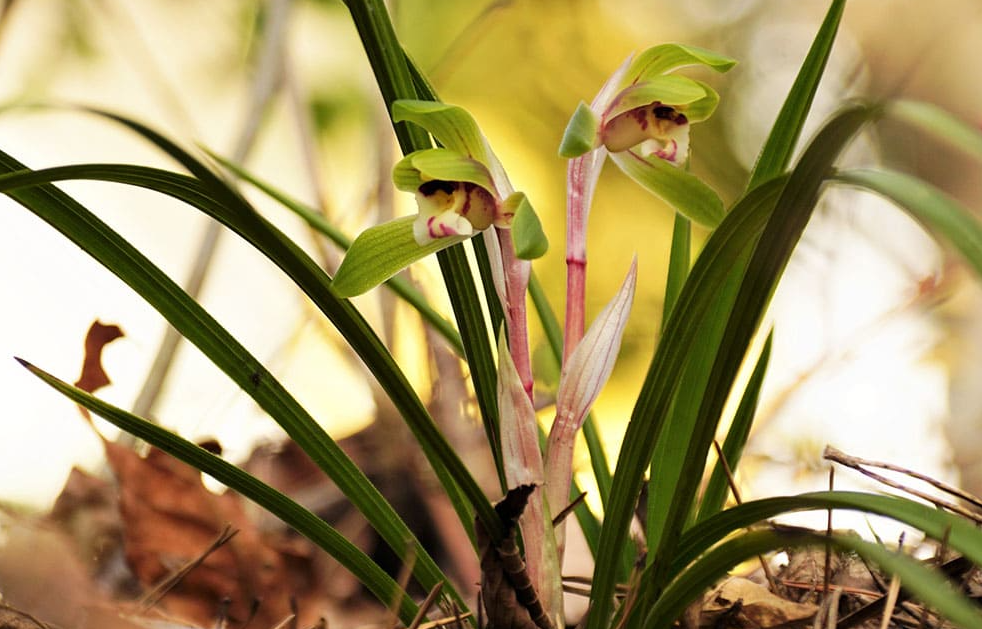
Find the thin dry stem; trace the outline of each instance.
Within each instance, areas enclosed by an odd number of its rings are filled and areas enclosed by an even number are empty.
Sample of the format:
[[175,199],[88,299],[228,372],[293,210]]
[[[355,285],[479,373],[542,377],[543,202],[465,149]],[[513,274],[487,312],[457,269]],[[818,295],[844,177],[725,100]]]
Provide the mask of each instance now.
[[394,629],[398,629],[399,625],[398,611],[402,598],[406,591],[415,566],[416,556],[416,547],[414,543],[410,542],[407,548],[404,561],[401,566],[397,579],[398,590],[395,593],[390,603],[388,610],[389,621],[388,625]]
[[[925,482],[943,492],[958,498],[982,509],[982,499],[965,491],[913,470],[890,463],[869,460],[846,454],[832,447],[827,447],[823,457],[858,469],[858,466],[874,467],[900,473],[915,479]],[[843,460],[833,459],[831,455],[844,458]]]
[[425,599],[420,605],[416,615],[410,624],[406,629],[419,629],[423,620],[438,598],[443,588],[444,582],[440,581],[432,588]]
[[900,472],[925,481],[940,489],[948,486],[920,474],[914,475],[908,470],[895,466],[885,467],[889,464],[868,461],[847,454],[830,446],[826,446],[822,458],[850,467],[883,484],[900,490],[982,525],[982,516],[957,504],[941,499],[911,487],[906,486],[898,482],[864,468],[864,464]]
[[884,609],[880,625],[880,629],[888,629],[891,617],[896,606],[897,600],[900,590],[900,579],[895,574],[891,580]]
[[[730,489],[735,501],[738,505],[742,504],[742,500],[740,492],[729,464],[717,439],[713,439],[713,445]],[[767,561],[762,555],[758,555],[758,559],[763,573],[768,582],[772,592],[780,593],[779,583],[773,574]]]
[[213,542],[196,557],[186,562],[163,580],[140,599],[139,604],[142,613],[154,607],[161,599],[193,570],[200,565],[209,556],[219,548],[231,540],[239,532],[227,524]]

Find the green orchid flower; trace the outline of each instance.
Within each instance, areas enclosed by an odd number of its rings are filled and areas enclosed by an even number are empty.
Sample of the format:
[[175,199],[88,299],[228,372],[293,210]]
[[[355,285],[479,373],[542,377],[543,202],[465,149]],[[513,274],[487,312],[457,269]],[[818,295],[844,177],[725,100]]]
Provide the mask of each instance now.
[[489,168],[477,159],[447,148],[437,148],[414,152],[402,159],[394,169],[393,178],[397,189],[415,194],[419,212],[413,224],[413,235],[419,246],[425,246],[438,239],[459,236],[468,236],[493,226],[507,228],[511,226],[515,208],[502,200],[500,190],[509,190],[507,182],[496,184]]
[[734,60],[703,49],[677,44],[665,44],[647,50],[627,62],[615,73],[590,105],[580,104],[569,123],[560,148],[560,156],[583,161],[590,152],[601,158],[591,160],[590,173],[579,172],[582,181],[590,181],[602,164],[605,150],[624,173],[696,222],[713,228],[723,217],[723,205],[717,194],[683,168],[689,157],[689,133],[691,125],[709,118],[718,106],[719,96],[709,85],[691,78],[669,73],[683,66],[702,65],[723,73],[736,64]]
[[535,212],[523,193],[514,191],[505,172],[470,114],[460,107],[432,101],[400,100],[392,104],[393,121],[414,123],[429,132],[441,147],[415,151],[398,162],[393,171],[393,181],[398,189],[415,195],[419,212],[415,217],[403,217],[368,229],[356,238],[338,270],[332,286],[336,293],[343,297],[358,295],[381,283],[413,262],[455,244],[492,227],[511,230],[516,257],[527,260],[539,257],[545,253],[548,243]]

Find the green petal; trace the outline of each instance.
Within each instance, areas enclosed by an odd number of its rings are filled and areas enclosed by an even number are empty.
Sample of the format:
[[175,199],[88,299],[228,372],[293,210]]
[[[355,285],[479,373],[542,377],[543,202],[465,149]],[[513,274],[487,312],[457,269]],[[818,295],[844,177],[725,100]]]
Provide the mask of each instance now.
[[419,170],[414,166],[412,158],[414,154],[410,154],[397,162],[393,169],[392,177],[393,182],[397,189],[406,192],[415,192],[425,181],[420,175]]
[[413,236],[413,223],[416,217],[411,216],[396,219],[367,229],[357,237],[348,251],[332,283],[332,290],[339,296],[345,298],[361,294],[383,282],[412,263],[468,238],[463,236],[441,238],[423,246],[418,245]]
[[620,92],[609,109],[604,112],[604,119],[608,120],[620,114],[645,105],[656,102],[675,107],[690,105],[699,101],[707,96],[706,90],[703,84],[683,76],[666,75],[657,76],[629,87]]
[[513,212],[512,232],[517,258],[529,260],[538,258],[545,254],[548,249],[548,239],[545,234],[539,219],[524,193],[516,192],[509,196],[505,201],[502,208],[503,212]]
[[398,100],[392,104],[392,117],[395,122],[407,121],[412,122],[425,129],[444,147],[469,156],[483,163],[489,163],[489,150],[484,138],[472,116],[464,108],[439,102],[415,100]]
[[475,184],[492,193],[496,191],[493,181],[487,167],[480,162],[449,149],[436,148],[415,152],[408,157],[412,164],[421,174],[424,180],[462,181]]
[[723,203],[716,193],[698,178],[672,165],[657,157],[644,158],[630,150],[612,154],[611,158],[622,171],[650,192],[668,203],[689,219],[709,228],[715,228],[724,216]]
[[738,62],[734,59],[699,47],[671,43],[653,47],[639,54],[633,62],[631,67],[627,74],[628,79],[635,82],[645,80],[671,71],[681,67],[693,65],[704,65],[718,72],[726,72]]
[[568,123],[559,148],[559,156],[568,159],[574,158],[586,153],[595,147],[599,122],[597,116],[587,104],[581,101]]
[[697,81],[705,91],[704,97],[681,109],[690,122],[698,122],[706,120],[715,112],[720,100],[718,93],[713,88],[706,84]]

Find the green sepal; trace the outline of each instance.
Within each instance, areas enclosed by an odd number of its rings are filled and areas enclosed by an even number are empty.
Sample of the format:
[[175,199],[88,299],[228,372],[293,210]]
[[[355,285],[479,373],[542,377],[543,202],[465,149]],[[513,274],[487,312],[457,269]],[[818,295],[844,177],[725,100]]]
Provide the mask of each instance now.
[[409,121],[425,129],[444,147],[469,156],[485,164],[489,163],[490,153],[485,140],[472,116],[461,107],[433,101],[411,100],[397,100],[392,105],[392,117],[395,122]]
[[380,284],[411,264],[431,254],[466,240],[469,236],[456,236],[441,238],[422,246],[417,243],[413,235],[413,223],[416,217],[411,216],[396,219],[367,229],[355,239],[343,260],[331,285],[332,289],[339,297],[346,298],[359,295]]
[[502,211],[506,213],[513,213],[511,229],[516,255],[520,259],[530,260],[538,258],[545,254],[548,249],[548,239],[543,229],[540,221],[531,204],[523,192],[515,192],[503,202]]
[[473,183],[496,195],[496,190],[490,173],[485,165],[478,161],[453,150],[444,148],[434,148],[414,152],[400,160],[393,169],[393,181],[398,189],[408,192],[414,192],[424,183],[431,180],[460,181]]
[[567,124],[559,149],[559,156],[568,159],[575,158],[588,152],[597,146],[597,133],[599,125],[599,121],[596,115],[586,103],[581,101]]
[[656,156],[645,158],[631,150],[611,154],[611,159],[619,166],[622,171],[647,190],[669,204],[689,219],[711,229],[716,227],[724,216],[724,207],[722,201],[715,192],[698,178]]
[[618,115],[636,108],[658,102],[684,111],[686,106],[697,102],[707,96],[706,91],[702,84],[687,77],[674,75],[659,75],[648,80],[634,84],[620,92],[614,102],[608,110],[604,112],[604,118],[608,121]]
[[685,66],[702,65],[710,68],[718,72],[725,72],[729,70],[738,62],[734,59],[703,48],[673,43],[669,43],[650,48],[638,55],[633,62],[627,74],[627,80],[634,82],[643,81]]

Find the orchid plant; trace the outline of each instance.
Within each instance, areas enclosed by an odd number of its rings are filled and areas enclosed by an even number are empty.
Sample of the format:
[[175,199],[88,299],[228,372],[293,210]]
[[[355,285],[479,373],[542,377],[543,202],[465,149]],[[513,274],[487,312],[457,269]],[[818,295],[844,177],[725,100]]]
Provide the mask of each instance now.
[[[682,73],[690,65],[725,73],[736,61],[723,55],[679,43],[655,46],[623,62],[589,105],[580,104],[572,115],[558,153],[567,159],[567,284],[565,324],[561,331],[531,269],[549,244],[528,196],[515,190],[474,118],[461,107],[442,103],[401,50],[381,0],[347,0],[404,154],[392,173],[394,187],[415,196],[419,213],[369,228],[351,242],[308,208],[231,161],[219,159],[228,170],[291,209],[348,251],[333,279],[229,184],[227,177],[154,131],[128,118],[103,113],[161,148],[190,174],[133,165],[86,164],[34,171],[0,152],[0,189],[65,235],[130,285],[246,392],[307,452],[401,557],[412,555],[415,580],[467,624],[463,612],[471,608],[392,508],[324,430],[267,369],[197,303],[132,245],[51,182],[67,179],[96,179],[146,187],[188,203],[237,233],[289,276],[353,347],[406,422],[474,543],[482,573],[482,615],[492,629],[549,629],[564,626],[562,566],[566,515],[572,507],[595,557],[585,629],[671,627],[690,603],[740,561],[773,550],[814,543],[854,551],[900,577],[906,588],[961,627],[982,627],[980,610],[929,567],[884,547],[845,536],[781,529],[740,530],[783,512],[810,509],[851,509],[885,515],[916,527],[977,563],[982,562],[982,533],[962,518],[902,498],[844,492],[824,492],[762,500],[726,508],[721,467],[736,466],[752,420],[769,353],[752,356],[750,348],[768,301],[825,185],[855,185],[884,195],[930,227],[982,274],[982,226],[968,211],[923,181],[894,171],[835,170],[836,159],[862,127],[888,115],[950,138],[982,157],[982,135],[931,105],[906,103],[848,104],[826,124],[795,160],[791,160],[844,11],[845,0],[833,0],[742,195],[727,209],[714,191],[686,168],[694,146],[689,127],[712,116],[720,100],[713,88]],[[619,289],[587,328],[585,318],[587,220],[598,178],[608,157],[622,172],[677,211],[664,321],[613,472],[597,447],[590,409],[613,370],[639,278],[635,260]],[[388,351],[350,299],[384,282],[423,314],[467,362],[503,498],[487,496],[440,431]],[[390,576],[325,521],[220,457],[23,361],[33,374],[86,408],[201,470],[273,512],[335,557],[407,625],[419,626],[420,606]],[[528,334],[530,298],[561,372],[552,423],[543,434],[535,408]],[[426,256],[437,255],[454,311],[456,327],[447,323],[394,274]],[[575,500],[573,446],[580,430],[587,438],[603,510],[602,518]],[[743,399],[706,488],[700,484],[725,405],[732,395]],[[643,554],[629,534],[646,474],[650,484]],[[690,220],[712,230],[695,263],[689,264]],[[463,247],[472,246],[484,289],[485,313]],[[747,358],[758,365],[744,390],[734,390],[737,371]],[[625,597],[614,596],[619,582],[628,588]]]

